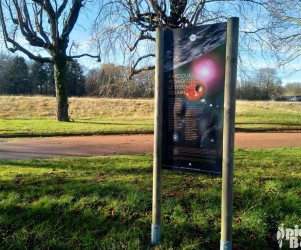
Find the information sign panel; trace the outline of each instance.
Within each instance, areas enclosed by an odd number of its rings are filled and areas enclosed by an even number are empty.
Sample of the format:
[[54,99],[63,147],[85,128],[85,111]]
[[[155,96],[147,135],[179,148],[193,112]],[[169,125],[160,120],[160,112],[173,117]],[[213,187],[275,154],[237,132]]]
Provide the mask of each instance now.
[[225,59],[226,37],[226,23],[215,24],[182,29],[164,30],[164,88],[163,111],[163,168],[207,174],[221,177],[222,167],[223,109],[224,101]]

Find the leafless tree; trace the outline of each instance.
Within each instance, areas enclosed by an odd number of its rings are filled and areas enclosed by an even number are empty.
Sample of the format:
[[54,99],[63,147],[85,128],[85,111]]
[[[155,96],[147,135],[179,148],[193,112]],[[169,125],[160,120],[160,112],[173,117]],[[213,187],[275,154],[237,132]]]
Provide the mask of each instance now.
[[284,94],[287,96],[301,96],[301,83],[299,82],[290,82],[292,83],[287,83],[284,88]]
[[[57,117],[58,121],[69,121],[68,112],[67,80],[67,61],[71,61],[75,58],[79,58],[84,56],[88,56],[99,59],[99,56],[95,56],[88,54],[75,55],[71,53],[73,47],[69,43],[69,37],[78,19],[80,12],[88,1],[82,0],[0,0],[0,19],[5,45],[8,50],[12,52],[20,51],[35,61],[43,63],[45,62],[54,64],[54,76],[56,89],[57,109]],[[49,56],[40,56],[41,50],[46,51]],[[35,53],[33,48],[40,49]],[[66,52],[69,48],[69,54]]]
[[270,100],[275,99],[282,95],[283,91],[282,80],[278,77],[277,70],[273,68],[261,68],[252,72],[252,77],[249,77],[240,81],[237,87],[237,99],[258,100]]
[[153,85],[154,81],[154,71],[145,71],[140,73],[133,76],[131,80],[126,79],[129,72],[129,67],[127,67],[111,64],[103,64],[100,69],[91,69],[88,73],[86,79],[86,91],[89,96],[94,96],[110,98],[149,98],[153,97],[154,87]]
[[[288,64],[292,62],[301,56],[301,2],[294,0],[269,0],[269,7],[271,14],[271,21],[272,23],[269,38],[273,46],[275,51],[282,52],[276,55],[280,65],[284,65]],[[297,70],[301,70],[300,68],[296,68]]]
[[[154,69],[154,66],[149,65],[148,61],[155,56],[153,46],[146,42],[155,41],[154,32],[156,27],[175,28],[191,26],[197,23],[198,18],[204,6],[204,1],[196,2],[192,0],[184,0],[158,1],[152,0],[148,1],[144,0],[118,0],[116,1],[105,1],[101,6],[102,11],[106,15],[100,15],[96,21],[95,30],[96,30],[95,39],[99,44],[99,46],[104,46],[113,50],[117,47],[129,50],[131,53],[127,61],[131,61],[131,66],[130,77],[141,72],[141,71]],[[109,20],[107,21],[113,24],[104,28],[97,25],[103,19]],[[138,47],[143,43],[143,51]],[[138,68],[145,62],[145,66]]]
[[[153,69],[154,46],[155,36],[154,32],[157,27],[169,29],[180,28],[226,21],[229,16],[240,16],[240,53],[242,61],[246,59],[255,62],[262,58],[268,60],[273,52],[276,57],[280,59],[280,54],[285,54],[290,46],[282,47],[281,43],[277,41],[277,37],[281,36],[283,40],[293,44],[296,50],[301,48],[296,41],[301,33],[293,34],[293,28],[289,25],[293,22],[300,27],[300,14],[292,13],[294,6],[300,6],[299,0],[222,0],[136,0],[118,0],[102,2],[101,9],[105,15],[99,15],[95,27],[95,39],[100,47],[104,46],[116,51],[121,48],[122,52],[127,49],[131,52],[130,56],[125,55],[124,61],[127,63],[131,62],[131,67],[130,76],[145,70]],[[111,25],[102,29],[96,25],[101,20],[107,20]],[[285,36],[289,31],[291,35],[288,37]],[[119,58],[121,55],[115,52]],[[281,12],[281,8],[286,10]],[[289,17],[284,14],[289,13]],[[285,33],[281,32],[286,29]]]

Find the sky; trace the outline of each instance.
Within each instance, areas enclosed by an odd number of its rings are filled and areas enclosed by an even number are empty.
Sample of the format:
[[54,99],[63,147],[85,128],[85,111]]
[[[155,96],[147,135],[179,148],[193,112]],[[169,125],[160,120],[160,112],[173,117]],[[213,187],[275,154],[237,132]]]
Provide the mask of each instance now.
[[[278,67],[277,63],[272,58],[268,58],[265,61],[260,55],[259,49],[254,48],[253,52],[253,56],[255,52],[255,59],[250,58],[248,55],[241,51],[240,55],[244,62],[244,67],[248,67],[253,70],[267,67],[277,69],[278,75],[282,80],[284,84],[290,82],[301,82],[301,58],[296,60],[282,68]],[[90,47],[91,43],[91,37],[90,24],[95,17],[95,13],[92,11],[86,10],[80,14],[79,19],[75,28],[71,34],[69,45],[72,41],[76,41],[80,45],[76,54],[86,53],[87,51],[93,54],[98,54]],[[83,58],[79,59],[79,61],[85,68],[86,72],[90,69],[95,68],[99,68],[102,64],[95,61],[97,60],[86,57]],[[124,51],[117,52],[117,57],[111,61],[112,63],[119,64],[123,63],[120,53],[124,53]],[[4,43],[0,44],[0,50],[5,51]],[[18,42],[24,43],[25,40],[21,38]],[[140,47],[140,52],[143,52],[144,48]],[[39,52],[40,54],[45,55],[47,54],[43,52]],[[108,62],[103,60],[102,62],[104,63]],[[246,27],[242,27],[242,29],[246,29]],[[249,65],[248,61],[252,62]],[[237,74],[240,75],[241,71]],[[103,50],[107,50],[104,47]],[[20,52],[19,55],[23,55]]]
[[[279,76],[284,84],[291,82],[301,82],[301,58],[295,60],[291,63],[283,67],[279,67],[276,61],[273,57],[269,57],[269,51],[263,51],[265,55],[265,60],[261,54],[261,48],[253,47],[251,53],[255,58],[250,58],[249,54],[244,52],[240,47],[240,57],[243,58],[243,66],[248,68],[252,71],[267,67],[276,69]],[[77,29],[73,34],[76,38],[83,41],[83,51],[88,48],[88,43],[91,42],[90,39],[91,38],[89,33],[83,31],[83,29]],[[83,64],[89,69],[99,67],[99,63],[98,63],[93,59],[87,58],[83,58],[79,60]],[[79,23],[82,28],[89,18],[91,20],[95,17],[90,13],[80,16]],[[240,31],[252,30],[253,26],[249,24],[241,22]],[[111,61],[118,64],[123,64],[122,56],[118,56],[117,52],[117,58]],[[143,42],[139,50],[141,54],[145,51]],[[250,14],[259,10],[249,8]],[[242,35],[240,38],[240,44],[242,44]],[[228,13],[230,13],[232,9],[228,9]],[[256,14],[254,14],[254,18],[256,19]],[[118,53],[122,53],[125,51],[121,51]],[[241,72],[238,72],[238,76],[239,76]],[[235,17],[235,14],[231,15]]]
[[[253,72],[261,68],[272,68],[276,69],[277,73],[277,75],[282,81],[284,85],[288,83],[297,82],[301,82],[301,58],[297,59],[289,64],[288,64],[284,66],[279,66],[277,62],[271,58],[267,58],[266,60],[259,56],[252,60],[247,56],[239,55],[244,58],[242,63],[243,65],[246,61],[247,63],[246,64],[248,68],[251,72]],[[241,65],[239,65],[238,68],[238,76],[239,76],[242,70],[240,72]]]

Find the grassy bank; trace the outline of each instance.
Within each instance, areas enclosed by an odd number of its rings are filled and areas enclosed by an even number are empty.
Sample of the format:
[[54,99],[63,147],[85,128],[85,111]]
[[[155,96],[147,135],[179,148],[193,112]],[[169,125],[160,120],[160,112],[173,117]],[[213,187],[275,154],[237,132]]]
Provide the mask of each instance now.
[[[152,249],[150,242],[152,173],[152,155],[124,156],[43,160],[11,161],[1,161],[0,190],[0,249],[144,249]],[[276,238],[277,227],[282,223],[291,228],[301,223],[300,219],[301,161],[301,148],[285,148],[283,149],[249,150],[236,149],[235,156],[234,200],[233,249],[278,249]],[[221,179],[189,174],[183,174],[167,171],[163,171],[163,228],[162,243],[155,249],[219,249]],[[284,249],[288,249],[288,242],[284,241]]]
[[[32,97],[0,96],[0,137],[27,136],[70,135],[108,134],[125,133],[151,133],[153,130],[153,100],[136,100],[114,99],[84,98],[70,98],[70,117],[73,122],[67,123],[60,123],[56,121],[55,108],[55,98],[51,97]],[[255,102],[237,101],[236,124],[236,130],[248,132],[279,131],[286,131],[301,130],[301,103],[269,102]]]
[[55,105],[55,98],[51,97],[28,97],[0,96],[0,137],[25,136],[39,136],[62,135],[84,135],[107,134],[140,133],[152,133],[153,129],[153,102],[150,100],[136,100],[114,99],[82,98],[70,98],[69,102],[70,108],[70,117],[72,122],[68,123],[56,122]]

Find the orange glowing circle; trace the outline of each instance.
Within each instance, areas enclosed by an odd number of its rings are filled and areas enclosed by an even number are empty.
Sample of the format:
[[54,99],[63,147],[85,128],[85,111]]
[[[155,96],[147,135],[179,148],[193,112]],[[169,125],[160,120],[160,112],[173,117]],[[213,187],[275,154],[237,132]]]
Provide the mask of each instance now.
[[184,92],[185,97],[190,101],[196,101],[202,99],[205,93],[205,86],[202,82],[198,82],[192,81],[194,82],[188,82],[185,87]]

